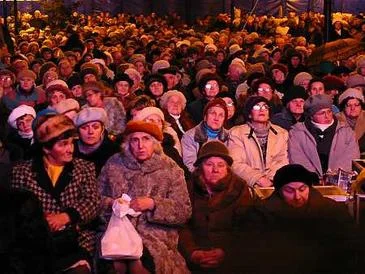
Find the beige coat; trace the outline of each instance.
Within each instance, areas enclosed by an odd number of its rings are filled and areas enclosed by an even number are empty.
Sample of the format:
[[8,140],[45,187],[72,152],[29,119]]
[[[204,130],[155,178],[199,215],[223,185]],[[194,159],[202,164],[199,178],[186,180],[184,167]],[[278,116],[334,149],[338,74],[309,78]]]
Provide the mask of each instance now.
[[284,129],[275,125],[271,125],[269,132],[266,157],[266,164],[264,163],[263,154],[255,134],[249,125],[243,124],[232,128],[229,135],[228,146],[230,153],[234,161],[232,167],[233,171],[247,182],[249,186],[253,186],[258,180],[264,176],[271,180],[272,180],[277,170],[288,163],[288,156],[287,152],[288,146],[288,132]]
[[[358,118],[356,122],[355,129],[354,128],[356,139],[359,141],[361,137],[365,134],[365,111],[363,110]],[[339,122],[343,123],[349,126],[345,115],[344,112],[341,112],[336,115],[336,116]]]

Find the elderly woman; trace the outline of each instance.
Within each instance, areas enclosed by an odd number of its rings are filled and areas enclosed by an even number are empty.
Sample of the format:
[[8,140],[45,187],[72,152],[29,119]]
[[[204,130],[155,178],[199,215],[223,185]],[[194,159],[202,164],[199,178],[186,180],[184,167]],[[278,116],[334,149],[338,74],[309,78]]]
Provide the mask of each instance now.
[[82,109],[76,116],[74,121],[79,134],[79,139],[75,148],[75,156],[92,162],[95,164],[96,174],[97,176],[108,159],[119,150],[118,146],[108,138],[107,132],[105,129],[105,125],[107,125],[108,121],[107,115],[104,109],[93,107]]
[[165,115],[165,119],[171,126],[175,130],[178,136],[180,140],[187,130],[194,128],[195,124],[188,113],[185,109],[186,105],[186,99],[184,95],[180,92],[176,90],[171,90],[162,95],[160,102],[160,105]]
[[154,99],[159,103],[163,95],[167,90],[167,83],[165,79],[162,75],[158,74],[151,74],[146,77],[145,81],[145,89],[144,93],[153,99]]
[[127,74],[123,73],[118,73],[115,77],[113,81],[114,85],[115,94],[121,103],[122,101],[123,106],[126,107],[130,101],[134,99],[136,96],[135,94],[131,92],[131,89],[133,85],[133,81]]
[[268,187],[272,185],[273,178],[277,170],[284,165],[288,164],[287,146],[288,138],[288,134],[286,130],[278,126],[271,124],[270,119],[270,111],[269,102],[266,98],[259,96],[252,96],[247,99],[244,109],[245,119],[247,120],[247,124],[237,126],[232,128],[229,135],[228,147],[234,161],[232,167],[233,171],[242,178],[252,187]]
[[234,252],[236,245],[232,244],[238,241],[233,232],[235,228],[238,228],[239,220],[251,203],[249,191],[246,182],[232,172],[231,167],[233,161],[225,145],[219,141],[209,141],[202,146],[199,152],[197,160],[194,165],[198,168],[193,173],[190,195],[193,209],[192,217],[188,225],[181,231],[180,236],[179,244],[186,259],[194,273],[206,272],[213,273],[237,273],[237,265],[241,259],[240,253]]
[[308,115],[304,123],[298,123],[293,126],[289,133],[289,141],[288,150],[290,163],[298,164],[302,165],[309,170],[317,173],[321,178],[328,171],[336,171],[341,168],[347,171],[352,171],[352,160],[360,157],[359,147],[352,129],[344,123],[337,120],[334,116],[332,110],[332,99],[327,95],[321,94],[311,96],[307,99],[304,106],[305,110]]
[[34,108],[26,105],[21,105],[13,110],[8,118],[8,123],[12,129],[7,137],[7,142],[17,146],[20,158],[25,159],[30,159],[32,155],[32,145],[34,142],[34,136],[32,127],[32,123],[36,115]]
[[337,119],[341,122],[346,124],[352,128],[355,132],[356,138],[359,144],[360,150],[361,153],[365,152],[365,111],[363,110],[364,106],[364,98],[363,94],[359,89],[350,88],[340,95],[339,99],[339,103],[341,112],[336,115]]
[[14,73],[9,70],[3,69],[4,70],[0,70],[0,87],[2,87],[4,95],[12,91],[14,91],[15,87],[16,78],[14,74]]
[[106,128],[110,135],[117,136],[124,132],[126,115],[124,107],[122,103],[118,101],[116,97],[108,97],[104,96],[104,87],[101,83],[97,82],[89,82],[83,85],[83,90],[87,103],[87,104],[82,107],[95,107],[104,108],[107,114],[109,122]]
[[[109,220],[113,202],[125,193],[129,195],[132,199],[130,207],[135,210],[143,213],[135,219],[130,219],[141,237],[144,245],[152,256],[157,274],[172,273],[189,273],[184,260],[177,250],[178,233],[177,226],[184,224],[191,215],[191,207],[183,171],[168,157],[163,153],[160,142],[163,138],[162,131],[154,124],[142,121],[130,121],[127,125],[125,133],[126,137],[122,145],[122,153],[116,154],[109,159],[98,178],[103,199],[104,214]],[[115,261],[114,266],[119,273],[123,273],[127,266],[133,273],[145,273],[145,267],[138,261]]]
[[65,100],[73,96],[69,89],[67,83],[62,80],[55,80],[48,83],[47,87],[45,91],[46,92],[47,102],[44,104],[40,105],[39,104],[37,108],[38,110],[46,107],[51,108],[53,109],[56,105]]
[[202,144],[203,144],[209,140],[218,140],[224,143],[228,142],[228,132],[223,126],[228,116],[228,112],[226,104],[224,100],[220,98],[216,98],[208,103],[205,107],[203,112],[204,120],[196,126],[186,132],[183,136],[181,140],[184,164],[186,165],[190,172],[194,172],[195,168],[194,164],[196,161],[199,150]]
[[133,82],[133,84],[131,88],[131,93],[133,93],[137,95],[141,95],[143,92],[144,88],[142,84],[143,84],[142,77],[140,73],[136,70],[132,68],[129,68],[125,70],[124,73],[128,75]]
[[62,114],[66,116],[72,120],[73,121],[74,121],[80,109],[80,107],[79,103],[75,99],[69,98],[64,100],[53,106],[53,108],[58,114]]
[[272,114],[275,114],[281,111],[282,107],[281,100],[280,102],[280,98],[275,92],[275,90],[274,85],[270,78],[263,77],[256,80],[252,86],[252,91],[254,95],[259,96],[266,98],[269,103],[269,106]]
[[11,184],[12,188],[27,190],[34,193],[40,202],[47,220],[52,236],[54,248],[54,272],[71,273],[90,273],[90,260],[94,247],[94,240],[95,234],[90,228],[91,222],[97,217],[100,199],[97,188],[94,165],[81,159],[73,158],[75,128],[71,120],[63,115],[45,115],[38,118],[35,122],[35,138],[40,148],[39,154],[35,154],[32,160],[19,163],[14,166],[11,176]]

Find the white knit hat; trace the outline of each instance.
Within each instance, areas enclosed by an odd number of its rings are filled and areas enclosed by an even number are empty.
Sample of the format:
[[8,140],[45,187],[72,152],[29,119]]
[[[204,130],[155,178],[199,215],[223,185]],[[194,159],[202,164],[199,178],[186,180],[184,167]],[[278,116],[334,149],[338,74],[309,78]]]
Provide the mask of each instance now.
[[75,119],[75,126],[78,127],[86,123],[94,121],[98,121],[102,123],[106,126],[108,125],[108,119],[106,111],[102,108],[94,107],[89,107],[82,109],[78,114]]
[[79,104],[76,100],[71,98],[66,98],[68,99],[63,100],[56,105],[52,107],[57,113],[62,114],[63,114],[69,111],[73,110],[77,111],[80,109],[80,105]]
[[136,116],[132,119],[135,120],[144,121],[147,117],[154,114],[158,115],[161,119],[163,121],[165,121],[165,118],[163,113],[159,108],[155,107],[147,107],[145,108],[144,108],[136,114]]
[[25,105],[20,105],[11,112],[8,118],[8,123],[12,128],[17,129],[16,120],[21,117],[25,115],[30,115],[34,118],[36,117],[36,113],[33,107],[32,107]]
[[359,89],[353,88],[349,88],[343,92],[339,97],[339,104],[340,104],[346,99],[350,97],[353,98],[355,98],[359,100],[363,103],[364,103],[364,97],[363,93]]
[[46,89],[54,85],[60,85],[66,87],[67,89],[69,88],[66,82],[60,79],[55,79],[57,80],[54,80],[50,82],[46,85]]

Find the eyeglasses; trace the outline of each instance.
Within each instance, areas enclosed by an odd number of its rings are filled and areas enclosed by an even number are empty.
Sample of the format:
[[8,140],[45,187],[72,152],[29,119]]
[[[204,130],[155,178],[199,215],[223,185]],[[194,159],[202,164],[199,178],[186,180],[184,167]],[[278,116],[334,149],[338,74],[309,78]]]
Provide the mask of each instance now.
[[206,84],[205,87],[207,89],[209,89],[218,87],[218,84],[216,83],[212,83],[214,84]]
[[263,92],[267,93],[272,92],[272,89],[270,88],[258,88],[257,92],[258,91],[259,92]]
[[261,105],[257,104],[255,105],[254,105],[252,109],[257,111],[264,110],[269,110],[270,107],[266,104]]

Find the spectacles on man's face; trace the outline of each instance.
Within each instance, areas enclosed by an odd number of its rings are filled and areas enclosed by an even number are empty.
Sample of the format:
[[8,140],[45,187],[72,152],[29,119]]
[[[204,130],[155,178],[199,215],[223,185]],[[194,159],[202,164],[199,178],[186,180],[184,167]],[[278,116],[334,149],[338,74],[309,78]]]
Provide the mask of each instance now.
[[260,88],[262,87],[258,88],[259,89],[256,91],[261,92],[267,93],[272,92],[272,89],[270,88]]
[[269,110],[270,107],[266,104],[262,104],[262,105],[257,104],[255,105],[254,105],[252,109],[257,111],[264,110]]

